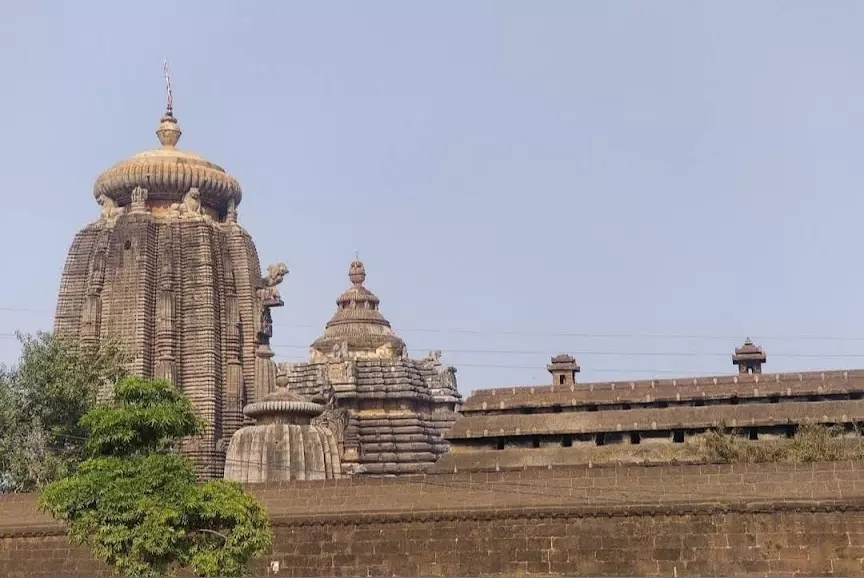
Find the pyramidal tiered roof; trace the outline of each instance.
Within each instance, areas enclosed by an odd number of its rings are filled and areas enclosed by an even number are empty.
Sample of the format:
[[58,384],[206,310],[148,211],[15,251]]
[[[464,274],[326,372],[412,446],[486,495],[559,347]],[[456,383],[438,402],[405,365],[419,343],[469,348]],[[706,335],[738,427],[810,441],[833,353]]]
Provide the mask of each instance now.
[[337,310],[327,324],[323,335],[312,344],[313,356],[316,352],[322,355],[338,354],[348,358],[361,359],[393,359],[402,357],[405,352],[405,344],[393,331],[390,324],[379,310],[380,299],[364,286],[366,275],[365,265],[360,261],[356,260],[350,264],[348,277],[352,285],[337,298]]

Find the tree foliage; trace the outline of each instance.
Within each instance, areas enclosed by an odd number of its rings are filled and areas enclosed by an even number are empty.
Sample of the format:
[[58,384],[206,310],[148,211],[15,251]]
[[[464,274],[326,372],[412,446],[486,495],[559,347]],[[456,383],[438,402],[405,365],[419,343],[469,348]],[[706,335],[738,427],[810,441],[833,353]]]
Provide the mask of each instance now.
[[0,366],[0,480],[8,491],[31,491],[70,473],[83,457],[84,431],[79,423],[80,418],[95,405],[99,387],[110,387],[125,374],[125,356],[115,343],[108,342],[93,350],[83,350],[74,343],[46,333],[39,333],[34,336],[19,334],[21,353],[18,364],[12,367]]
[[123,576],[166,576],[183,567],[203,576],[234,576],[242,574],[249,561],[267,550],[273,541],[269,521],[262,506],[237,484],[219,480],[197,486],[193,468],[186,458],[171,451],[180,439],[200,432],[203,425],[196,417],[188,399],[168,382],[128,377],[117,383],[112,404],[96,406],[81,419],[81,425],[89,435],[85,450],[88,456],[73,475],[49,485],[40,497],[40,507],[68,524],[70,540],[77,544],[89,544],[95,557],[110,564]]

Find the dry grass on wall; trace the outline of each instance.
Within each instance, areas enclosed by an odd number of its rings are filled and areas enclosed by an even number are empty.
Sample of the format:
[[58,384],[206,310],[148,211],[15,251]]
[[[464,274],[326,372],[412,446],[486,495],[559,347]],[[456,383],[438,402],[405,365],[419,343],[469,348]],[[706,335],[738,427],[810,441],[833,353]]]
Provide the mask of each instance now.
[[735,432],[726,432],[722,430],[712,430],[693,440],[698,449],[696,453],[702,456],[708,463],[747,463],[770,462],[798,463],[849,460],[864,458],[864,443],[856,430],[856,438],[842,437],[845,432],[841,426],[827,426],[815,424],[802,424],[798,429],[795,436],[789,439],[769,442],[762,442],[745,440]]
[[855,436],[846,436],[842,426],[827,426],[816,424],[801,424],[793,438],[787,439],[750,441],[738,431],[722,427],[692,437],[682,444],[645,444],[639,445],[621,444],[609,445],[592,450],[588,461],[595,464],[628,463],[748,463],[771,462],[797,463],[864,459],[864,439],[857,430]]

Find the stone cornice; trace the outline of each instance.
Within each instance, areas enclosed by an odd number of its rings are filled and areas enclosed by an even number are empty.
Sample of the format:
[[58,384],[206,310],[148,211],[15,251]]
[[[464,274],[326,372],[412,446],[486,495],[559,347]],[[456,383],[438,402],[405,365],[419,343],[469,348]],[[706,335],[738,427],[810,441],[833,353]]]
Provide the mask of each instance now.
[[399,512],[348,512],[321,516],[309,515],[279,515],[272,519],[273,526],[302,526],[347,525],[378,523],[436,522],[457,521],[488,521],[500,519],[556,519],[655,516],[720,515],[727,514],[768,514],[784,512],[822,513],[840,511],[864,511],[864,499],[843,500],[791,500],[712,502],[689,502],[658,504],[573,505],[530,507],[494,508]]
[[[589,504],[553,506],[500,508],[492,507],[465,509],[394,512],[390,511],[329,513],[325,515],[306,514],[296,515],[277,515],[272,518],[273,527],[283,527],[366,524],[375,523],[385,524],[417,522],[474,521],[489,521],[503,519],[538,519],[607,518],[619,517],[711,515],[740,514],[771,514],[783,512],[803,513],[858,512],[864,511],[864,499],[828,500],[778,500],[763,501],[744,500],[725,502],[686,502],[661,504],[643,503],[593,505]],[[0,538],[50,536],[65,536],[67,531],[61,523],[45,523],[0,529]]]

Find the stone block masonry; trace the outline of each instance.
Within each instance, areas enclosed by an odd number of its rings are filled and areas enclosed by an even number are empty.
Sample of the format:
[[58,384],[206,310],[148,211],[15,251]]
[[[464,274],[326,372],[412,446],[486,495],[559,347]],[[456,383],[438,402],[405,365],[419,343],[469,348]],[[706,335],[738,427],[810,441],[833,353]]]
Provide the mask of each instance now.
[[[249,486],[271,513],[276,540],[271,554],[257,562],[256,573],[265,575],[270,561],[280,561],[280,576],[374,575],[378,576],[565,575],[633,576],[802,575],[863,575],[864,567],[864,462],[792,465],[785,464],[538,468],[515,471],[390,478],[364,478]],[[87,550],[68,547],[62,526],[35,511],[33,495],[0,496],[0,576],[92,576],[109,574],[108,569],[91,561]]]
[[464,517],[445,520],[382,520],[335,524],[323,523],[308,527],[285,525],[276,526],[276,547],[270,559],[278,560],[288,576],[454,576],[509,575],[629,576],[830,575],[861,575],[864,552],[864,516],[859,512],[764,511],[757,512],[717,510],[660,513],[647,511],[608,512],[524,511],[517,515]]

